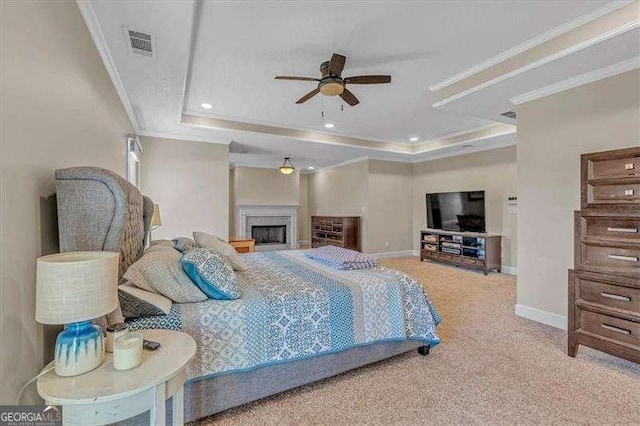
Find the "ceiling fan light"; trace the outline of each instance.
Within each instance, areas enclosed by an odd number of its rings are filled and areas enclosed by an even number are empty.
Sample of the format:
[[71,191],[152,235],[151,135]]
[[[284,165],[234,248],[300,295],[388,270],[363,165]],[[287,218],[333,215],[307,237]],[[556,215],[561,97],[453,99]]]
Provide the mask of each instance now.
[[326,96],[336,96],[341,95],[344,91],[344,86],[339,79],[331,79],[331,80],[320,84],[319,88],[321,93]]
[[283,164],[279,169],[279,171],[283,174],[288,175],[293,173],[295,169],[289,157],[285,157]]

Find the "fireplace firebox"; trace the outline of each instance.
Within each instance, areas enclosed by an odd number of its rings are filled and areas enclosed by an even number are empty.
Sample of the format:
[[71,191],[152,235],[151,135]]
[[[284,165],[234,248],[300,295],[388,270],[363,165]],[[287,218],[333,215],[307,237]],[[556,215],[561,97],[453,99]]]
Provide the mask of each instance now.
[[286,233],[287,225],[255,225],[251,227],[251,235],[255,242],[256,246],[260,245],[281,244],[287,244]]

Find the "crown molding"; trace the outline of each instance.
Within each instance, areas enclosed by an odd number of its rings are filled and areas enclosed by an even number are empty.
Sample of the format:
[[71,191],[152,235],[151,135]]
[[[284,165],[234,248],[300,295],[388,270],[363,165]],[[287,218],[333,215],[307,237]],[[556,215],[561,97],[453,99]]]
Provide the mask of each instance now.
[[375,143],[393,145],[398,145],[402,147],[413,147],[417,142],[408,142],[356,136],[352,136],[345,134],[341,134],[336,131],[329,131],[320,128],[300,126],[286,127],[281,123],[265,120],[261,120],[245,117],[235,116],[188,109],[183,112],[183,117],[196,117],[218,121],[232,123],[242,126],[247,125],[263,126],[275,129],[279,129],[284,132],[289,131],[297,131],[325,135],[336,139],[357,140],[367,143]]
[[432,105],[433,108],[437,108],[458,99],[508,79],[546,64],[574,53],[634,29],[640,27],[640,19],[611,30],[562,50],[538,60],[504,74],[463,91],[437,102]]
[[232,141],[230,140],[226,140],[214,139],[205,137],[184,135],[173,134],[160,132],[144,131],[139,131],[137,134],[140,136],[149,137],[162,138],[187,141],[208,143],[225,145],[229,146]]
[[[497,142],[474,146],[469,149],[465,149],[464,151],[458,151],[439,153],[437,152],[452,146],[463,145],[469,143],[469,141],[461,142],[455,144],[437,148],[417,155],[421,156],[421,158],[416,158],[411,161],[413,164],[417,164],[446,158],[461,156],[474,153],[502,148],[517,145],[517,141],[516,138],[506,138],[508,139],[496,141]],[[432,156],[428,154],[433,153]]]
[[[416,146],[412,155],[418,155],[422,154],[449,146],[453,146],[462,143],[466,144],[482,140],[491,139],[495,137],[503,136],[509,134],[516,133],[517,129],[516,126],[503,123],[494,123],[490,126],[484,126],[484,127],[462,133],[453,134],[449,136],[434,139],[423,142]],[[442,143],[442,145],[432,148],[428,146],[438,142]],[[476,134],[493,128],[492,132],[488,132],[478,135]],[[459,140],[454,140],[463,136],[467,136],[467,138]]]
[[529,92],[510,98],[509,101],[516,105],[518,105],[574,88],[636,69],[640,67],[640,57],[636,57],[629,60],[625,61],[587,73]]
[[139,120],[138,120],[133,107],[128,97],[112,57],[111,56],[103,33],[91,2],[87,0],[75,0],[94,43],[121,101],[128,117],[135,132],[139,133],[141,129]]
[[306,174],[314,174],[321,171],[324,171],[332,169],[349,165],[369,160],[369,156],[362,156],[364,157],[359,157],[354,159],[345,161],[340,163],[310,171]]
[[635,0],[622,0],[618,1],[612,1],[586,14],[580,16],[514,47],[484,61],[468,69],[430,86],[429,89],[433,92],[440,90],[497,64],[513,57],[523,52],[546,42],[558,36],[568,32],[578,27],[632,3]]
[[191,82],[192,66],[195,48],[200,25],[200,20],[202,5],[202,1],[194,1],[193,5],[191,21],[191,32],[189,42],[189,50],[187,63],[180,101],[178,112],[177,123],[181,120],[184,107],[188,102],[188,91]]

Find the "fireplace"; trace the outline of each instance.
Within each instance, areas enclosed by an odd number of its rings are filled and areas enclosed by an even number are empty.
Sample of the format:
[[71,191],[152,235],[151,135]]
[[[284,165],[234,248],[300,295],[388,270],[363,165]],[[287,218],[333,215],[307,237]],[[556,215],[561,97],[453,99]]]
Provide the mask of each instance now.
[[270,245],[274,244],[281,245],[287,243],[287,225],[253,225],[251,228],[251,238],[255,240],[256,246],[261,245]]
[[249,238],[256,240],[255,251],[270,251],[298,249],[297,231],[298,227],[297,222],[298,205],[262,205],[238,204],[236,212],[236,235]]

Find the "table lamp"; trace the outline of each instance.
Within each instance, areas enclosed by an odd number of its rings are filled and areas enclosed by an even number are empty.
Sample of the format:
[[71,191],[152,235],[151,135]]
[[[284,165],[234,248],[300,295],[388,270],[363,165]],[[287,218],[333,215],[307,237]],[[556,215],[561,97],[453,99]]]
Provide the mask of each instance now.
[[156,229],[162,225],[160,212],[158,204],[154,204],[154,207],[150,225],[151,229]]
[[100,366],[104,359],[104,341],[101,327],[93,324],[92,320],[115,310],[118,304],[117,292],[119,253],[102,251],[104,252],[70,252],[44,256],[37,259],[36,297],[36,321],[43,324],[66,324],[65,328],[57,337],[55,349],[55,372],[60,376],[75,376],[92,370]]

